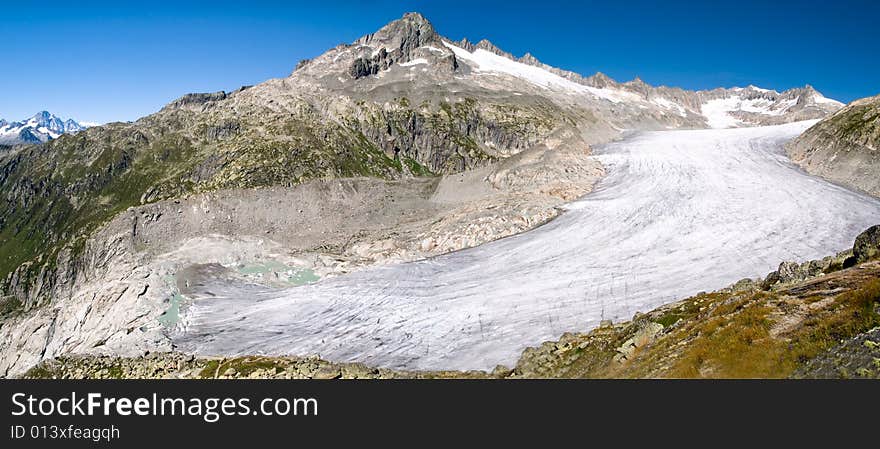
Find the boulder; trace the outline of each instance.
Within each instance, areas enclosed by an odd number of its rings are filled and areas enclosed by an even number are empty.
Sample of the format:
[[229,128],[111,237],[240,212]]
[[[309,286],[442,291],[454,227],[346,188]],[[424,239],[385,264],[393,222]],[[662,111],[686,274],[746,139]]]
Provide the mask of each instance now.
[[763,281],[761,285],[761,289],[766,290],[771,290],[772,286],[780,282],[780,277],[778,271],[774,271],[769,273]]
[[803,273],[799,264],[795,262],[787,261],[783,261],[779,266],[777,271],[779,278],[779,282],[787,283],[790,282],[800,280],[803,278]]
[[654,341],[659,334],[663,331],[664,326],[658,323],[652,322],[647,322],[644,326],[639,329],[633,336],[616,349],[617,353],[612,359],[617,362],[622,362],[632,357],[636,350]]
[[880,225],[876,225],[871,227],[859,235],[856,239],[853,248],[853,254],[856,263],[861,263],[875,258],[880,257]]

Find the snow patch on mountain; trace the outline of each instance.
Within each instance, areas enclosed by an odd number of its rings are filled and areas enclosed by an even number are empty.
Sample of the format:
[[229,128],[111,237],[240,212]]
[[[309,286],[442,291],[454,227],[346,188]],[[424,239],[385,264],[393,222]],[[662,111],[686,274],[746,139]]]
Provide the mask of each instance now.
[[775,102],[767,99],[744,99],[736,95],[726,98],[711,100],[703,104],[701,108],[702,114],[706,117],[708,125],[712,128],[729,128],[743,125],[744,122],[730,113],[743,112],[760,114],[770,116],[778,116],[783,114],[796,104],[798,100],[797,98]]
[[549,89],[565,90],[575,92],[584,92],[586,87],[563,78],[540,68],[520,63],[482,49],[476,49],[473,53],[445,41],[444,45],[454,52],[457,58],[463,59],[469,63],[474,71],[482,73],[501,73],[526,80],[536,85]]
[[739,107],[741,102],[739,98],[726,98],[711,100],[703,104],[701,108],[701,112],[704,116],[709,127],[717,129],[737,127],[743,122],[728,113],[735,110]]
[[636,94],[622,90],[605,88],[597,88],[577,83],[537,66],[521,63],[478,47],[472,52],[445,41],[444,45],[454,52],[457,58],[467,61],[475,71],[482,73],[504,74],[519,78],[541,87],[551,90],[581,94],[590,94],[596,97],[615,103],[641,101],[641,97]]
[[750,85],[745,88],[734,87],[720,97],[709,96],[701,105],[699,113],[705,117],[707,125],[711,128],[728,128],[753,125],[749,119],[755,114],[768,118],[779,117],[805,107],[819,107],[820,103],[834,107],[839,107],[843,104],[827,98],[809,86],[780,93],[774,90],[765,89]]
[[679,104],[672,101],[666,98],[662,97],[652,98],[653,103],[663,108],[671,110],[682,116],[686,116],[686,111],[684,107]]
[[817,103],[831,104],[836,105],[840,107],[844,107],[844,103],[838,101],[833,99],[827,98],[820,94],[813,96],[814,101]]
[[429,64],[429,63],[426,59],[422,58],[417,58],[410,61],[398,64],[398,65],[402,67],[406,67],[424,64]]

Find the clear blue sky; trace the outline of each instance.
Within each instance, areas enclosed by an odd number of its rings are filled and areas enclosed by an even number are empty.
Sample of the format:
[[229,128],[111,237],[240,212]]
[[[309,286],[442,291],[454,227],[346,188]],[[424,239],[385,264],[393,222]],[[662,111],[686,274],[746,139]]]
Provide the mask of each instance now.
[[810,83],[827,96],[844,101],[880,93],[880,1],[703,1],[599,1],[595,2],[529,1],[351,1],[267,2],[256,0],[229,2],[99,2],[7,1],[0,8],[2,52],[0,118],[21,119],[44,109],[66,117],[99,122],[134,119],[156,111],[171,100],[189,92],[227,90],[289,74],[299,59],[315,56],[340,43],[350,42],[411,10],[422,12],[445,37],[489,40],[518,56],[529,51],[546,63],[585,74],[601,71],[621,81],[639,76],[647,82],[695,89],[752,84],[780,90]]

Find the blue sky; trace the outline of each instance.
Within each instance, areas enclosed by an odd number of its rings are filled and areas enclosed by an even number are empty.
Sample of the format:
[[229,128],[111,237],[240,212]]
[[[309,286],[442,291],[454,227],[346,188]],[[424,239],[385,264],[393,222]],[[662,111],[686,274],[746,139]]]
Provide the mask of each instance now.
[[98,122],[132,120],[156,111],[168,102],[188,92],[227,90],[289,74],[299,59],[313,57],[342,42],[350,42],[411,10],[422,12],[444,36],[454,39],[467,37],[474,42],[484,37],[517,56],[529,51],[544,62],[588,75],[600,70],[621,81],[639,76],[649,83],[696,89],[752,84],[780,90],[810,83],[827,96],[844,101],[880,93],[880,5],[879,1],[705,1],[600,1],[596,2],[530,1],[359,1],[287,2],[243,1],[181,2],[77,2],[27,1],[5,2],[0,9],[0,39],[2,47],[0,118],[22,119],[44,109],[65,117]]

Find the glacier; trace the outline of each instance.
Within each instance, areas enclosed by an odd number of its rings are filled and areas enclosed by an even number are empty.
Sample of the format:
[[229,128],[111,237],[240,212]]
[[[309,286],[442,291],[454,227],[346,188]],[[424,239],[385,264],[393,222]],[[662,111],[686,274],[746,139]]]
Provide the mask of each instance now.
[[558,338],[564,332],[589,330],[605,319],[619,321],[679,299],[726,286],[742,278],[764,276],[782,261],[815,259],[846,249],[862,230],[880,222],[880,201],[806,174],[791,164],[784,153],[783,144],[810,126],[813,121],[766,127],[636,133],[594,151],[609,172],[592,193],[572,203],[560,217],[531,231],[473,248],[417,262],[374,268],[284,290],[226,283],[211,286],[212,297],[190,298],[172,339],[179,350],[202,355],[317,355],[333,361],[352,361],[399,369],[491,369],[498,364],[513,365],[525,347]]

